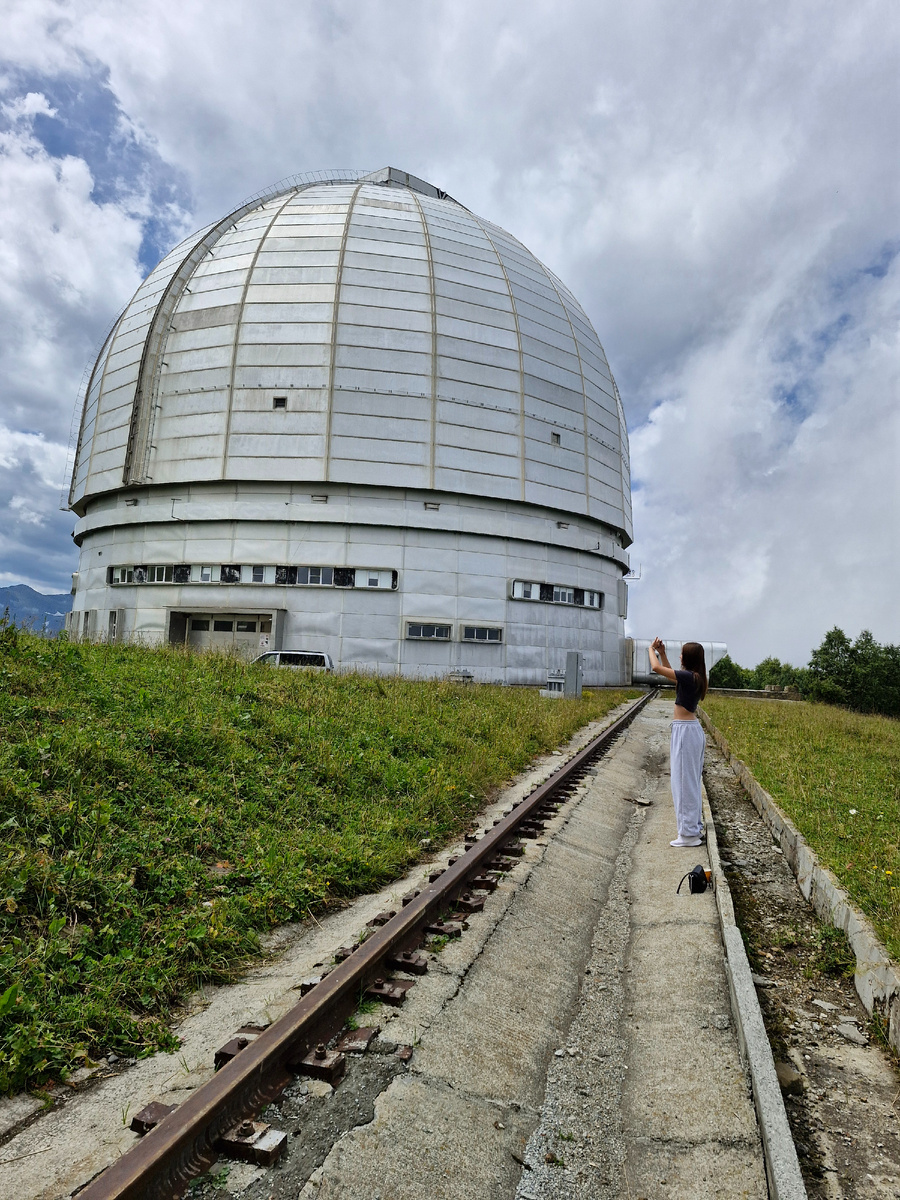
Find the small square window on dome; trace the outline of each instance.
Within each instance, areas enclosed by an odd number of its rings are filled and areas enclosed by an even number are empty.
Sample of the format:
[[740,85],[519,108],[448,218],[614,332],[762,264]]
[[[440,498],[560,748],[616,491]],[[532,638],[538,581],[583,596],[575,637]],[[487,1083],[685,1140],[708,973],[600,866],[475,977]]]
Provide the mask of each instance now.
[[287,396],[283,395],[273,396],[273,409],[278,410],[285,410],[287,407]]

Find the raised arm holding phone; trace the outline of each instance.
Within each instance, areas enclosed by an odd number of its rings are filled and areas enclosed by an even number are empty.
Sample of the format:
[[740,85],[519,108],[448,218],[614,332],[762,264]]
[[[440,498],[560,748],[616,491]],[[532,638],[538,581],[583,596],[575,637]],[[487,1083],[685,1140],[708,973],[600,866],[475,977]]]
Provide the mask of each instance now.
[[706,741],[704,731],[696,715],[697,704],[705,697],[708,685],[704,651],[700,643],[688,642],[682,645],[680,669],[673,669],[669,662],[664,642],[657,636],[649,648],[651,670],[676,684],[676,694],[671,733],[670,761],[671,765],[671,785],[676,817],[678,836],[669,844],[676,848],[700,846],[705,836],[702,817],[702,773]]

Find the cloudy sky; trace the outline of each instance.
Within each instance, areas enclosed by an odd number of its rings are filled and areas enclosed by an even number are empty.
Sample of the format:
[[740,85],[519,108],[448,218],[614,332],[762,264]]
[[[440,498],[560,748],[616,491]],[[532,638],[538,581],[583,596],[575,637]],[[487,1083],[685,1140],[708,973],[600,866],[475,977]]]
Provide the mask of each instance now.
[[116,0],[2,0],[0,119],[0,585],[24,581],[45,592],[66,590],[75,563],[71,514],[59,510],[79,383],[109,325],[149,269],[176,240],[286,175],[325,168],[397,166],[427,179],[517,236],[572,287],[593,320],[620,386],[631,432],[636,538],[631,559],[642,578],[631,587],[631,633],[727,641],[737,661],[751,665],[769,653],[802,664],[830,626],[900,642],[900,420],[898,416],[900,11],[894,0],[825,4],[818,0],[633,0],[627,5],[605,0],[204,0],[140,6]]

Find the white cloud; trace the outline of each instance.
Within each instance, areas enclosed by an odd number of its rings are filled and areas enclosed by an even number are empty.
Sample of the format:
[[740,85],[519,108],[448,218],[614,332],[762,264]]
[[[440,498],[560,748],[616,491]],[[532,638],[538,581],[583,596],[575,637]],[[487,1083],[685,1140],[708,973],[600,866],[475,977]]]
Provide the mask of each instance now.
[[68,425],[78,381],[90,348],[105,325],[141,281],[136,261],[142,234],[141,221],[114,203],[97,204],[92,197],[93,179],[84,160],[75,156],[51,157],[35,136],[29,120],[50,107],[33,105],[19,111],[17,124],[0,133],[0,210],[5,214],[0,229],[0,321],[5,331],[0,349],[0,367],[5,381],[4,416],[29,428],[46,423],[58,436]]
[[635,632],[724,638],[745,663],[773,653],[801,662],[834,622],[896,642],[897,544],[896,264],[884,271],[897,236],[897,174],[892,115],[900,102],[896,66],[900,11],[887,0],[867,0],[826,13],[812,0],[760,6],[692,0],[675,7],[652,0],[475,4],[474,0],[347,0],[299,5],[290,0],[217,0],[123,10],[120,0],[11,0],[4,49],[14,67],[33,76],[8,98],[0,196],[7,218],[0,235],[0,315],[11,331],[0,365],[11,381],[6,420],[62,445],[86,349],[137,282],[136,245],[159,203],[139,180],[128,202],[98,204],[84,159],[47,154],[32,132],[62,102],[40,91],[39,76],[75,78],[106,70],[123,129],[190,177],[198,226],[271,181],[307,168],[396,165],[422,175],[516,234],[566,280],[592,317],[617,375],[633,428],[636,546],[644,577],[631,591]]
[[67,449],[64,444],[48,442],[42,434],[11,430],[0,423],[0,470],[12,470],[23,468],[30,469],[41,486],[54,490],[58,493],[64,484],[66,469]]

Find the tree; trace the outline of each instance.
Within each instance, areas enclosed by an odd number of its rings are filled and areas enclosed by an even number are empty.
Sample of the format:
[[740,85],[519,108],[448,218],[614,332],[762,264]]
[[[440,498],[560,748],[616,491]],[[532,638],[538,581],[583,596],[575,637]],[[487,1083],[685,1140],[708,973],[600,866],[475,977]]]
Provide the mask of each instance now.
[[863,630],[853,644],[840,628],[835,627],[827,633],[820,647],[814,650],[810,660],[808,692],[811,698],[844,706],[859,711],[900,717],[900,647],[893,645],[881,646],[868,630]]
[[748,686],[745,679],[748,672],[737,664],[727,654],[718,661],[709,672],[709,686],[717,688],[744,689]]

